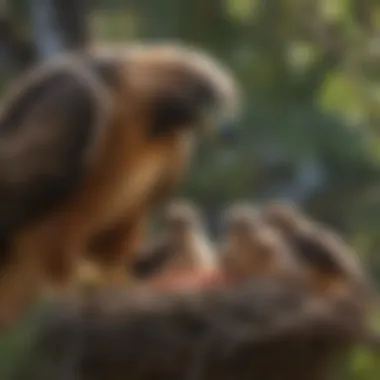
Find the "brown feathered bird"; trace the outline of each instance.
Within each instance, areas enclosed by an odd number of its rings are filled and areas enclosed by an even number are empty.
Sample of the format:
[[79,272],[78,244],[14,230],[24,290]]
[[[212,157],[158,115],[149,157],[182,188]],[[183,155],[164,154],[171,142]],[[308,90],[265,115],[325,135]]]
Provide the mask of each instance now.
[[59,58],[39,67],[18,80],[5,98],[0,111],[0,237],[1,243],[0,316],[25,303],[26,298],[35,298],[47,283],[65,287],[74,276],[82,259],[96,261],[107,275],[107,281],[125,279],[125,267],[130,265],[144,235],[146,219],[152,207],[165,198],[185,174],[193,149],[196,136],[228,121],[235,112],[238,97],[235,83],[228,71],[208,55],[186,47],[158,44],[94,50]]
[[282,202],[273,202],[262,208],[262,219],[271,226],[279,231],[288,242],[294,255],[308,268],[308,276],[312,284],[324,293],[332,295],[343,295],[350,291],[357,291],[359,296],[367,296],[372,293],[371,287],[360,261],[349,245],[336,233],[320,224],[314,221],[305,214],[294,204]]
[[287,242],[279,232],[263,222],[257,209],[252,205],[245,203],[240,203],[231,206],[225,211],[223,216],[224,232],[224,239],[221,249],[221,254],[224,270],[227,275],[239,281],[245,280],[259,276],[270,276],[288,278],[301,278],[303,274],[302,266],[298,259],[293,255]]
[[136,262],[134,267],[136,276],[142,279],[147,279],[151,278],[155,279],[155,283],[159,283],[161,287],[165,284],[173,284],[167,287],[171,287],[175,288],[175,283],[189,284],[192,283],[192,279],[207,273],[212,273],[218,269],[219,263],[214,247],[208,236],[201,211],[191,202],[186,200],[176,200],[169,203],[164,211],[163,226],[164,233],[159,240],[155,242],[143,252]]

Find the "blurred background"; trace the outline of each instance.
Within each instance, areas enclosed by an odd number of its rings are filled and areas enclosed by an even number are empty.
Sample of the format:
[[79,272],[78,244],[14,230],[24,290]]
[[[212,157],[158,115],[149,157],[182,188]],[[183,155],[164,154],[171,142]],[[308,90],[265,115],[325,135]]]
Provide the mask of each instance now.
[[[187,43],[205,49],[231,67],[242,84],[245,100],[245,110],[237,137],[202,145],[189,177],[180,192],[198,202],[206,213],[212,227],[216,229],[220,208],[232,201],[241,199],[259,202],[269,199],[287,199],[298,203],[314,216],[342,233],[355,247],[376,281],[380,284],[380,132],[380,0],[0,0],[0,94],[4,93],[10,80],[38,62],[68,50],[80,49],[92,43],[123,42],[141,40],[173,40]],[[374,380],[380,379],[380,359],[358,349],[347,364],[343,379]],[[0,379],[6,379],[12,366],[21,356],[19,348],[28,338],[30,328],[26,328],[0,344]]]

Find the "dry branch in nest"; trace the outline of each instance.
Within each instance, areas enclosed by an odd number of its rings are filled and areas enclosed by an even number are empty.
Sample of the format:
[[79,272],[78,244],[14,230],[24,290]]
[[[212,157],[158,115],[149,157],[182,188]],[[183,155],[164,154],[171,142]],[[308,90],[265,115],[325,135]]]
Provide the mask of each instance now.
[[46,316],[42,335],[35,352],[39,352],[44,359],[44,365],[40,364],[37,373],[28,373],[27,380],[78,380],[188,380],[198,379],[207,380],[253,379],[268,380],[315,380],[325,379],[332,363],[360,338],[364,317],[364,309],[357,299],[336,300],[310,294],[295,284],[285,284],[280,281],[258,279],[241,286],[182,294],[168,294],[139,291],[127,294],[104,291],[85,301],[78,300],[54,306]]

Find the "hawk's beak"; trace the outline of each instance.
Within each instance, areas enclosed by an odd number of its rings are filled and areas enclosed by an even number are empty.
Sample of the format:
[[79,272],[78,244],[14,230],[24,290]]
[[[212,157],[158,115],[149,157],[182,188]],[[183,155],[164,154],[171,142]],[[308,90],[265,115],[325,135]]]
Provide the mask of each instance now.
[[220,141],[228,143],[236,141],[238,137],[238,129],[236,123],[237,122],[230,121],[222,124],[219,128],[218,134]]
[[236,142],[238,135],[238,126],[240,118],[240,115],[237,111],[233,112],[228,109],[223,109],[210,107],[203,110],[200,119],[203,120],[202,127],[206,136],[208,140],[214,143],[227,143]]
[[235,122],[225,122],[220,125],[215,127],[216,128],[211,128],[207,129],[206,134],[209,141],[213,143],[220,144],[229,144],[234,143],[237,141],[239,134],[238,129]]

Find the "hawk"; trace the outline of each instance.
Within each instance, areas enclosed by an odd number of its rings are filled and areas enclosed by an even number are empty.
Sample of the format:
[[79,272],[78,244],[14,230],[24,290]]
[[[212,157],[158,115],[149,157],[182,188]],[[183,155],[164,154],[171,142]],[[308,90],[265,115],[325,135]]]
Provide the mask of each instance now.
[[168,195],[184,177],[198,136],[224,125],[231,125],[237,114],[239,99],[237,85],[228,69],[204,52],[181,45],[159,44],[139,44],[124,47],[98,48],[59,57],[36,68],[19,79],[4,99],[0,111],[0,234],[1,248],[0,309],[11,311],[10,305],[24,305],[26,297],[35,298],[46,285],[66,288],[85,261],[97,262],[108,282],[125,277],[125,267],[130,265],[144,235],[146,220],[151,209]]

